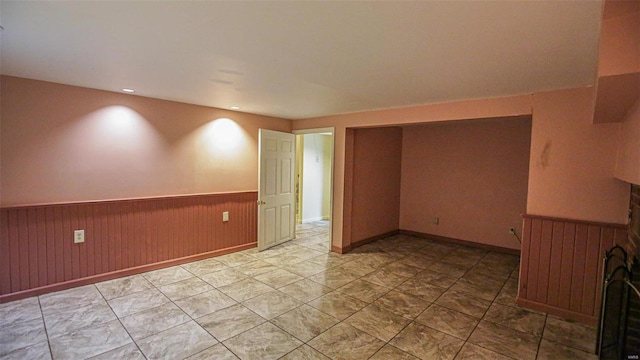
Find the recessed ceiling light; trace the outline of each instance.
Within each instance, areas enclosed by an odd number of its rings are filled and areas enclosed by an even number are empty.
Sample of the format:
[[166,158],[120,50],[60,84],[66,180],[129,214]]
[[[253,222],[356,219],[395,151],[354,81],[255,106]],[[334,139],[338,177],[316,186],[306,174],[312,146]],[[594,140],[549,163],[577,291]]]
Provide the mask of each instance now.
[[136,91],[133,89],[127,88],[123,88],[122,91],[126,93],[133,93]]
[[241,108],[238,106],[231,106],[230,109],[234,110],[238,110]]

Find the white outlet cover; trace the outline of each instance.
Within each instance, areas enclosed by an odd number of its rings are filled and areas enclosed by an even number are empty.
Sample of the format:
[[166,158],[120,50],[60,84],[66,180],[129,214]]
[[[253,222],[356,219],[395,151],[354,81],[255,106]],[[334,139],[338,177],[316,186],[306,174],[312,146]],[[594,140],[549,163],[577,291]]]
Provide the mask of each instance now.
[[229,213],[230,212],[226,211],[224,212],[223,213],[223,222],[228,222],[229,220]]
[[74,233],[74,243],[84,243],[85,239],[85,235],[84,230],[75,230]]

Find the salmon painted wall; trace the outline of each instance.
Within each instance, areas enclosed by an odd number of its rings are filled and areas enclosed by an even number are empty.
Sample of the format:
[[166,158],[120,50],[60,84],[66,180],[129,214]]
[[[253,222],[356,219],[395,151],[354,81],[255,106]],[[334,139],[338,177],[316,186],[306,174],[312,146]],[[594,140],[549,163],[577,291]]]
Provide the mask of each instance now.
[[640,100],[639,98],[620,126],[618,138],[619,140],[615,176],[620,179],[630,183],[640,184]]
[[528,214],[570,219],[621,224],[626,224],[630,189],[628,184],[614,178],[618,138],[619,124],[592,124],[594,99],[594,92],[592,88],[579,88],[533,94],[533,117],[527,210]]
[[348,132],[349,128],[388,126],[468,119],[475,119],[531,115],[531,95],[520,95],[509,97],[463,101],[440,104],[434,104],[403,108],[372,111],[292,121],[294,130],[334,127],[334,178],[332,232],[333,246],[342,247],[343,243],[343,230],[349,232],[351,229],[343,228],[343,218],[350,216],[344,207],[345,197],[345,176],[349,170],[345,168],[347,154],[345,145],[349,141]]
[[259,128],[286,131],[291,131],[291,122],[286,120],[181,103],[13,77],[2,76],[1,81],[2,106],[1,113],[1,173],[2,177],[1,206],[128,198],[253,190],[257,190],[257,140]]
[[389,128],[357,129],[354,132],[352,169],[353,173],[350,244],[390,232],[398,230],[399,226],[400,200],[400,190],[402,139],[403,135],[402,129],[398,127],[387,127]]
[[[527,117],[489,120],[481,120],[404,127],[402,158],[402,177],[400,215],[400,229],[407,230],[486,244],[505,248],[520,249],[520,244],[516,238],[508,233],[509,227],[515,227],[518,234],[522,234],[522,214],[526,211],[531,127],[531,119]],[[439,224],[432,224],[433,217],[439,217]]]

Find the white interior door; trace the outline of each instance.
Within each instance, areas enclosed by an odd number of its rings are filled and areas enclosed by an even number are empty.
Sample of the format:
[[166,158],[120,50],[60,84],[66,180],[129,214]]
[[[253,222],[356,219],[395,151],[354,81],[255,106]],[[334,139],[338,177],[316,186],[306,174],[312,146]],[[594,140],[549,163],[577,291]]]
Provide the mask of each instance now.
[[295,134],[259,129],[259,170],[258,205],[258,250],[261,251],[292,239],[294,234],[295,198],[294,176],[295,146]]

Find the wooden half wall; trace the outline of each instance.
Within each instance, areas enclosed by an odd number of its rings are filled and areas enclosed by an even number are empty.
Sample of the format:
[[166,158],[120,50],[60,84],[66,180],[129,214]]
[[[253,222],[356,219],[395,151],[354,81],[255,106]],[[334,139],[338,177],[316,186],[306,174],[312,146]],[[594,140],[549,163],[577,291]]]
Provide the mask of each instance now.
[[[249,248],[256,246],[257,234],[257,191],[244,192],[74,203],[36,205],[4,208],[0,209],[0,303],[17,299],[164,267]],[[73,233],[79,229],[85,229],[85,243],[75,244]],[[222,222],[223,211],[229,211],[229,222]]]
[[602,259],[605,252],[615,244],[621,244],[626,241],[628,225],[589,222],[530,215],[523,215],[524,221],[521,256],[519,289],[517,299],[519,305],[550,313],[554,315],[592,325],[596,324],[600,311]]

